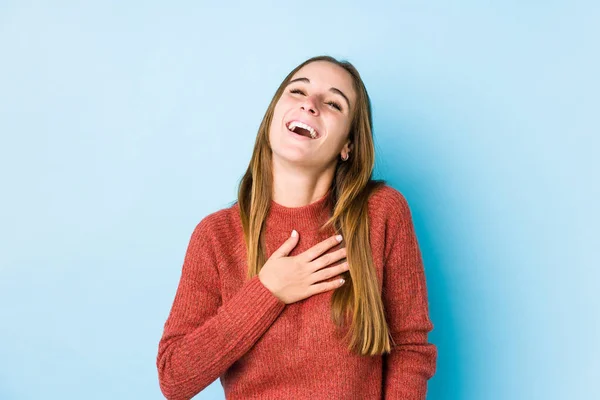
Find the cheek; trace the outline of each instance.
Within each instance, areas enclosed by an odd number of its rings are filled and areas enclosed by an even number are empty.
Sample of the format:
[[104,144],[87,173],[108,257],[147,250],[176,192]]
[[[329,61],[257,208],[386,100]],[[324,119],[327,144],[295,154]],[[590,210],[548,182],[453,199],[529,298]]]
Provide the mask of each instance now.
[[274,107],[271,123],[271,127],[277,126],[277,124],[280,124],[282,120],[283,115],[282,114],[281,109],[277,104],[275,108]]
[[291,103],[290,99],[286,97],[281,97],[283,98],[280,98],[275,107],[275,109],[281,111],[279,112],[284,112],[289,109],[291,108]]
[[333,117],[328,121],[328,127],[331,132],[335,132],[336,136],[341,138],[345,138],[349,133],[350,123],[347,118]]
[[284,100],[279,100],[276,104],[274,109],[273,118],[273,123],[281,122],[282,119],[285,113],[286,108],[286,104]]
[[272,119],[271,120],[269,130],[269,135],[270,139],[273,132],[279,132],[279,130],[283,124],[285,113],[285,109],[284,105],[280,100],[276,105],[273,111]]

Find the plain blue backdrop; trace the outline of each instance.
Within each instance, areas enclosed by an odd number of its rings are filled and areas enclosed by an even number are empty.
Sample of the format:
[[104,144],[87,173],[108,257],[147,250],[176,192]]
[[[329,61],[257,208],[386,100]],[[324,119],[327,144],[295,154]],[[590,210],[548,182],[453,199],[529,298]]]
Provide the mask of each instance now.
[[[276,87],[290,70],[310,56],[327,54],[353,62],[363,76],[373,104],[377,163],[375,177],[387,180],[408,198],[424,258],[434,330],[429,338],[439,349],[438,371],[429,384],[429,399],[600,399],[599,305],[599,138],[600,5],[591,1],[416,2],[228,2],[217,8],[213,2],[4,1],[0,3],[0,205],[0,399],[161,399],[155,363],[158,343],[176,288],[192,228],[206,215],[235,201],[237,184],[249,162],[257,129]],[[221,384],[217,380],[196,398],[223,399]]]

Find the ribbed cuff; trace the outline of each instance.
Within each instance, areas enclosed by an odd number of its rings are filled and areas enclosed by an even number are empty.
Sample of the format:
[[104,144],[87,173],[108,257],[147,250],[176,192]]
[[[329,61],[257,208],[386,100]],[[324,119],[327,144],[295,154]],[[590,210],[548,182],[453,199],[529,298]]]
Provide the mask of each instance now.
[[257,275],[246,281],[235,295],[224,304],[222,309],[224,316],[230,322],[225,326],[234,327],[235,331],[225,333],[235,338],[239,338],[240,331],[245,333],[248,337],[242,339],[258,339],[275,320],[285,307],[286,304],[272,294],[270,290],[265,287]]

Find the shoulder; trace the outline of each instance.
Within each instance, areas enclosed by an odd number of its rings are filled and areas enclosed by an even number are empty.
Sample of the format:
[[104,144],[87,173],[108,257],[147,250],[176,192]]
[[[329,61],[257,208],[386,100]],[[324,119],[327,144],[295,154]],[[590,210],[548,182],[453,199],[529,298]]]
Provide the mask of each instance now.
[[412,234],[413,230],[413,223],[411,211],[406,197],[398,190],[386,184],[384,184],[375,190],[369,198],[368,210],[370,231],[375,240],[381,240],[385,242],[386,246],[393,245],[393,239],[399,235],[402,237]]
[[416,237],[410,208],[406,197],[398,190],[386,184],[375,191],[369,199],[369,218],[371,239],[375,243],[380,243],[381,248],[385,260],[389,259],[391,253],[399,244],[403,246],[407,244],[416,244]]
[[393,220],[400,221],[407,218],[410,218],[410,208],[406,197],[399,191],[386,183],[377,188],[370,196],[368,201],[369,215],[375,218],[382,218],[385,220]]
[[233,205],[211,212],[203,217],[196,225],[193,232],[193,236],[201,237],[212,240],[216,238],[225,239],[231,236],[239,220],[239,215],[236,201]]

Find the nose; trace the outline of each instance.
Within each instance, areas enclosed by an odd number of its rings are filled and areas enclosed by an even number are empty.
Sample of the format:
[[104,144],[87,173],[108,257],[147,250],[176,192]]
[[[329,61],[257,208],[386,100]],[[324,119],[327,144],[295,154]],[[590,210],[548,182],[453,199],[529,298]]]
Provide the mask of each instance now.
[[307,96],[304,101],[301,105],[301,109],[308,112],[313,115],[318,115],[318,109],[316,105],[316,103],[313,97],[311,96]]

